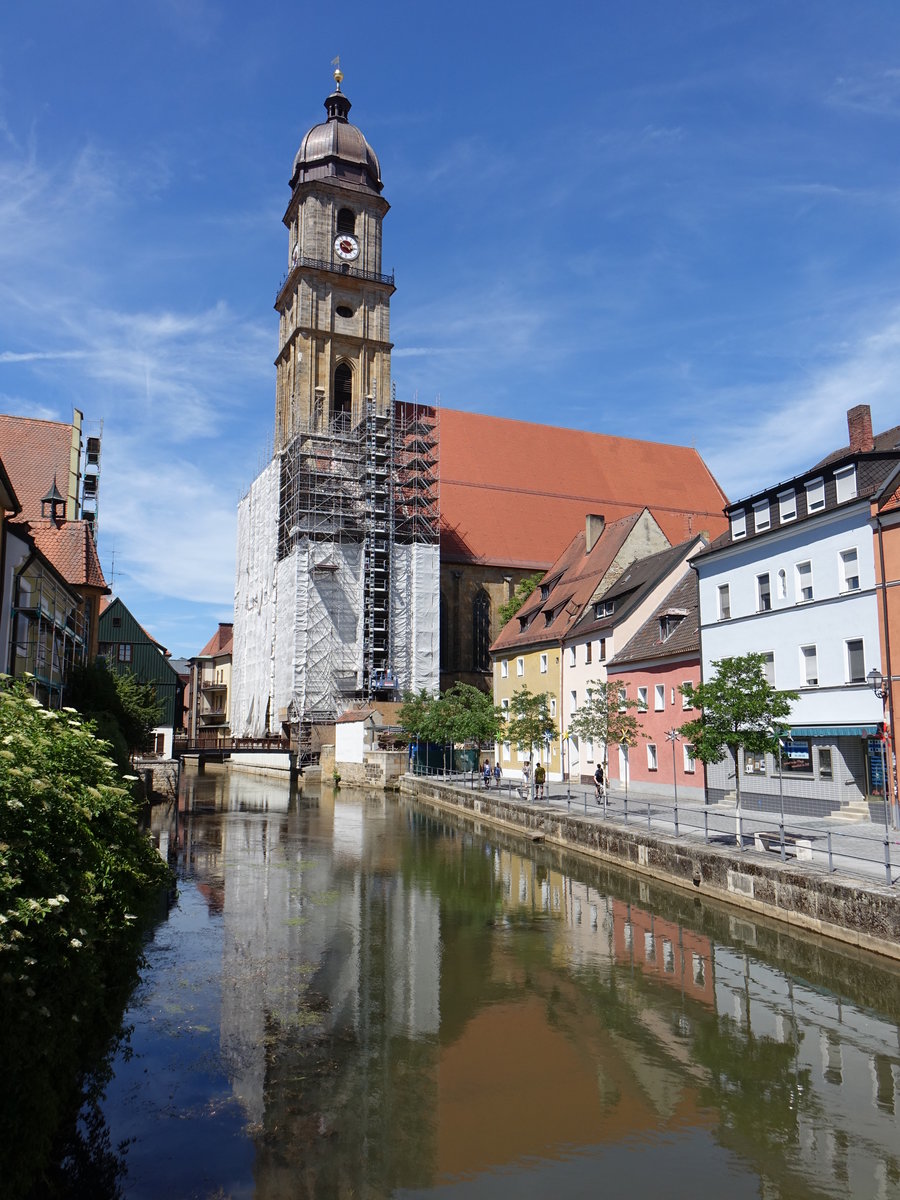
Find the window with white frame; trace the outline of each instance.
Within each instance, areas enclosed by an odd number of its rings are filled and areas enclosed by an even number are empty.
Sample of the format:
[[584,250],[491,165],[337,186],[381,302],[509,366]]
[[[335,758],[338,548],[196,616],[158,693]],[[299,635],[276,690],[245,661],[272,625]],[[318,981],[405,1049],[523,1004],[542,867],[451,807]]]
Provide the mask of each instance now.
[[646,712],[648,705],[648,686],[638,686],[637,690],[638,710],[641,712]]
[[774,651],[763,651],[762,654],[763,659],[762,670],[763,675],[767,683],[771,686],[775,686]]
[[730,517],[731,525],[731,535],[733,540],[737,540],[746,536],[746,513],[742,508],[733,512]]
[[626,711],[627,707],[626,701],[627,697],[626,686],[620,686],[618,690],[619,706],[619,711],[622,712]]
[[859,565],[857,548],[856,547],[840,551],[841,583],[841,591],[846,592],[858,590],[860,585],[859,576]]
[[863,639],[847,639],[845,643],[846,655],[846,678],[849,683],[866,683],[864,645]]
[[815,644],[800,647],[801,661],[801,680],[803,685],[809,687],[818,685],[817,648]]
[[501,678],[508,678],[509,670],[509,663],[508,659],[502,659],[500,665],[500,672]]
[[808,602],[813,600],[813,588],[812,567],[809,561],[796,564],[796,573],[797,601],[800,603]]
[[516,661],[516,672],[518,677],[524,676],[525,661],[524,657],[518,657]]
[[753,504],[754,520],[754,528],[757,533],[770,529],[771,521],[769,501],[767,499]]
[[759,612],[771,611],[771,594],[770,577],[768,572],[761,574],[757,575],[756,579],[757,591],[757,607]]
[[657,746],[653,743],[648,743],[647,748],[647,756],[648,770],[653,771],[658,770],[658,765]]
[[570,690],[570,710],[571,714],[575,713],[577,709],[577,690]]
[[548,669],[548,656],[545,652],[540,655],[540,673],[543,674],[547,673]]
[[589,762],[594,762],[594,754],[593,741],[585,741],[584,745],[586,761]]
[[[682,708],[684,711],[693,709],[693,702],[692,695],[682,692]],[[686,689],[693,687],[692,682],[688,680],[686,681],[682,681],[682,687]]]
[[505,762],[509,762],[511,757],[511,743],[507,741],[503,743],[503,758]]
[[683,743],[683,755],[684,771],[689,774],[694,773],[696,768],[693,745],[687,743]]
[[825,487],[823,478],[820,477],[813,480],[807,481],[805,485],[807,509],[808,513],[812,513],[820,510],[825,507]]
[[550,714],[551,718],[555,718],[557,714],[557,701],[555,697],[550,697]]
[[781,523],[786,523],[796,519],[797,513],[796,495],[795,490],[792,488],[778,494],[779,508],[779,518]]
[[857,494],[856,473],[855,464],[835,471],[836,499],[839,504],[855,498]]
[[568,666],[576,666],[576,646],[571,646],[568,650]]
[[663,711],[665,708],[665,684],[656,684],[654,688],[654,711]]
[[717,589],[718,605],[718,616],[719,620],[725,620],[730,619],[730,584],[720,584]]
[[504,720],[508,720],[509,710],[509,704],[510,702],[508,697],[501,698],[501,705],[502,715]]

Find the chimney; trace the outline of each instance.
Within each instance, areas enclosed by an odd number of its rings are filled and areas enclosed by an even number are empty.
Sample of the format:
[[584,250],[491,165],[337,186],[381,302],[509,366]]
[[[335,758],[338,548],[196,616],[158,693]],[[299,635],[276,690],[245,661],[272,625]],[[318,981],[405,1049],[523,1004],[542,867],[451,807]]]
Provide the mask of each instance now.
[[870,407],[866,404],[860,404],[847,411],[847,420],[851,453],[867,453],[873,451],[874,447]]
[[585,527],[586,540],[585,553],[589,554],[596,544],[602,534],[605,527],[605,516],[598,514],[589,514],[586,515],[586,529]]

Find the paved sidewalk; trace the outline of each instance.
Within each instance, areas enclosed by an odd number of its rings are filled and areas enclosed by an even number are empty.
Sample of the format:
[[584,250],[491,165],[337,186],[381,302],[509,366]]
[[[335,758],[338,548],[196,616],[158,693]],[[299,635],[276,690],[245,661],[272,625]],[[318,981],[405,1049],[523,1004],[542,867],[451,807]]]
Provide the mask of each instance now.
[[[808,863],[817,868],[883,884],[900,885],[900,831],[877,821],[852,821],[786,814],[784,822],[785,859]],[[567,812],[594,821],[604,821],[676,835],[674,799],[628,790],[610,789],[606,805],[596,803],[594,785],[553,783],[544,787],[544,799],[532,801],[522,788],[521,780],[502,780],[499,789],[493,784],[487,790],[478,777],[456,776],[450,782],[494,795],[505,794],[548,810]],[[781,856],[780,813],[745,809],[740,822],[743,846],[739,848],[737,836],[738,816],[735,806],[711,805],[678,800],[678,837],[734,847],[735,854],[757,853]]]

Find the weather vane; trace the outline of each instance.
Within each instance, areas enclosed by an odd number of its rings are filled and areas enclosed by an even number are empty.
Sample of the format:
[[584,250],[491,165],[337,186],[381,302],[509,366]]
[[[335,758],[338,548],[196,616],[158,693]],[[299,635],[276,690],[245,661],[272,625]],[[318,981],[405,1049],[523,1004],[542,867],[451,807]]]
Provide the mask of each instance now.
[[341,91],[341,83],[344,77],[340,67],[340,57],[338,54],[332,61],[331,65],[335,68],[334,72],[334,76],[337,91]]

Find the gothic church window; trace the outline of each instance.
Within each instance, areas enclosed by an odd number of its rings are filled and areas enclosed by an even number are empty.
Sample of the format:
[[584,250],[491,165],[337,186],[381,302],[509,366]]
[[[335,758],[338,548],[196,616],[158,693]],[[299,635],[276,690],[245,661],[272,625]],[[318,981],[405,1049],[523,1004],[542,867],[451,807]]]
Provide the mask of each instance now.
[[476,593],[473,603],[473,669],[477,671],[486,671],[490,669],[490,599],[487,593],[482,589]]
[[333,417],[345,418],[349,421],[352,409],[352,370],[346,363],[340,363],[336,369],[334,375],[333,408]]

